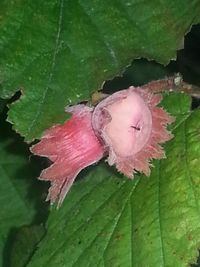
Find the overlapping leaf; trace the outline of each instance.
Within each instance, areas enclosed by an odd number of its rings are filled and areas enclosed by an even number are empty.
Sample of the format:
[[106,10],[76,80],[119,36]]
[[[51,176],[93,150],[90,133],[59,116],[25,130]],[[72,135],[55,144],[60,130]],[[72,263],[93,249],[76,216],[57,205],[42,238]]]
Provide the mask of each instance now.
[[[44,187],[35,180],[32,179],[39,175],[39,170],[37,166],[33,161],[29,159],[29,155],[28,148],[16,134],[12,132],[9,125],[1,122],[0,141],[0,202],[1,206],[0,211],[0,266],[9,266],[12,260],[11,257],[11,252],[12,242],[15,238],[16,231],[20,226],[29,224],[34,221],[35,223],[41,222],[42,218],[45,218],[46,209],[41,198]],[[38,214],[40,218],[36,218]],[[34,237],[30,237],[32,240]]]
[[24,267],[29,261],[32,256],[32,255],[37,248],[37,245],[41,239],[42,239],[45,234],[45,230],[44,225],[40,224],[41,225],[22,226],[16,233],[10,249],[8,262],[10,263],[7,266],[6,264],[3,266],[14,267]]
[[0,84],[2,97],[10,97],[16,90],[21,90],[22,94],[21,99],[12,105],[9,114],[9,120],[13,123],[16,130],[28,140],[33,139],[40,136],[42,132],[53,124],[58,123],[66,119],[63,108],[68,104],[88,99],[91,93],[102,86],[103,81],[122,71],[134,58],[143,57],[156,60],[166,64],[171,58],[175,58],[176,50],[183,46],[184,35],[189,29],[191,24],[199,22],[200,0],[169,1],[165,0],[157,1],[114,0],[110,1],[75,0],[58,0],[40,1],[10,0],[1,2],[0,21]]

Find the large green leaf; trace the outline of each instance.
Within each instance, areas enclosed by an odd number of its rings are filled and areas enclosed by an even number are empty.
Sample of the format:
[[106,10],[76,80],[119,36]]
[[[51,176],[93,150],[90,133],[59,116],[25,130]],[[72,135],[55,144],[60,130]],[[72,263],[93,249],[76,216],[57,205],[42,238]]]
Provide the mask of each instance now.
[[154,162],[154,167],[149,178],[139,175],[133,180],[129,180],[121,176],[112,169],[104,164],[90,168],[87,177],[76,183],[73,187],[60,210],[53,209],[47,222],[47,234],[42,241],[28,266],[33,267],[41,266],[86,267],[92,266],[137,267],[184,267],[196,260],[200,243],[200,172],[199,168],[200,160],[200,136],[199,132],[200,126],[199,120],[200,110],[189,112],[190,102],[187,96],[175,94],[164,97],[163,104],[172,114],[176,114],[177,120],[173,128],[174,138],[166,146],[167,159]]
[[0,55],[1,59],[0,68],[1,96],[5,98],[11,96],[15,91],[20,89],[22,93],[21,99],[11,106],[8,120],[14,124],[15,129],[29,140],[39,137],[43,131],[51,125],[65,120],[64,107],[68,104],[88,99],[91,92],[101,87],[103,81],[122,71],[134,58],[143,57],[156,60],[162,63],[167,63],[171,58],[175,58],[176,50],[182,46],[184,34],[188,31],[191,25],[199,21],[200,5],[200,0],[169,1],[165,0],[160,1],[154,0],[150,1],[120,0],[103,1],[81,0],[51,0],[47,1],[3,0],[1,4],[0,17]]
[[[11,261],[10,254],[13,241],[18,227],[32,223],[32,222],[39,223],[45,218],[47,213],[46,206],[42,201],[42,193],[45,187],[41,187],[41,183],[36,181],[35,177],[39,175],[40,168],[38,168],[38,161],[37,163],[29,159],[30,155],[27,145],[24,144],[19,136],[11,131],[10,126],[6,123],[1,122],[0,141],[0,184],[1,182],[0,191],[0,264],[1,267],[4,261],[4,266],[8,266]],[[28,244],[30,242],[26,240]]]

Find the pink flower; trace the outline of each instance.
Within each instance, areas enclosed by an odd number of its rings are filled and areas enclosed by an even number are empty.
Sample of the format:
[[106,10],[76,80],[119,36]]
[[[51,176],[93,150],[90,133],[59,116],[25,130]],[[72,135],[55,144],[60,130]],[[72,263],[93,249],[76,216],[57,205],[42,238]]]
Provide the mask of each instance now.
[[86,167],[97,162],[104,156],[108,156],[107,160],[109,165],[116,165],[117,170],[131,178],[136,171],[142,172],[146,175],[150,175],[151,160],[164,158],[165,154],[160,144],[172,138],[172,134],[166,129],[167,124],[171,123],[175,120],[160,107],[156,107],[162,99],[161,95],[153,94],[145,89],[131,87],[127,89],[113,94],[102,101],[94,109],[84,105],[76,105],[65,110],[73,114],[71,118],[62,125],[56,125],[46,131],[40,142],[31,147],[31,151],[37,155],[48,157],[53,163],[50,167],[42,171],[39,179],[51,181],[51,185],[47,199],[53,203],[57,200],[59,206],[70,188],[79,172]]

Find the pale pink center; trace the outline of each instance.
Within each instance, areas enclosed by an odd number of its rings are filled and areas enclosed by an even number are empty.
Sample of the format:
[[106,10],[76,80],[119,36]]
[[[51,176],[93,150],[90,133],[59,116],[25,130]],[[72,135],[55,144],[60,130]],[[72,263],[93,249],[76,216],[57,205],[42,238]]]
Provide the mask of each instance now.
[[141,96],[134,92],[131,92],[127,97],[121,100],[117,101],[113,104],[107,106],[106,109],[111,116],[112,120],[107,124],[105,128],[105,132],[113,147],[116,154],[120,156],[129,156],[135,154],[143,148],[143,147],[149,140],[152,128],[152,118],[151,113],[148,107],[145,103]]

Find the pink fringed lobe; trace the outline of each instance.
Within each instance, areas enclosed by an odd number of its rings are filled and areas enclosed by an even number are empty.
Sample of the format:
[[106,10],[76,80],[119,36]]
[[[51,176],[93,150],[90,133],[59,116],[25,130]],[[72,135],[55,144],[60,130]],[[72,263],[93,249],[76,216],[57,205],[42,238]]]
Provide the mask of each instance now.
[[165,157],[165,154],[160,144],[167,141],[172,138],[172,134],[166,130],[167,125],[173,122],[174,118],[161,108],[156,105],[160,103],[162,97],[159,95],[155,95],[141,88],[134,88],[133,86],[125,90],[120,91],[108,97],[104,100],[100,102],[94,110],[92,119],[93,127],[97,135],[99,135],[105,144],[109,155],[107,160],[110,166],[115,164],[120,172],[129,177],[133,177],[134,172],[137,171],[143,172],[146,176],[150,175],[150,161],[153,159],[160,159]]
[[42,171],[40,178],[42,180],[47,180],[51,182],[51,185],[47,199],[51,201],[51,204],[58,200],[58,205],[60,205],[73,183],[79,172],[86,167],[100,160],[104,154],[104,149],[94,133],[91,123],[92,109],[84,105],[77,105],[65,110],[73,114],[71,118],[62,125],[56,125],[46,131],[40,142],[33,146],[32,145],[31,151],[36,155],[48,157],[53,163],[50,167]]

